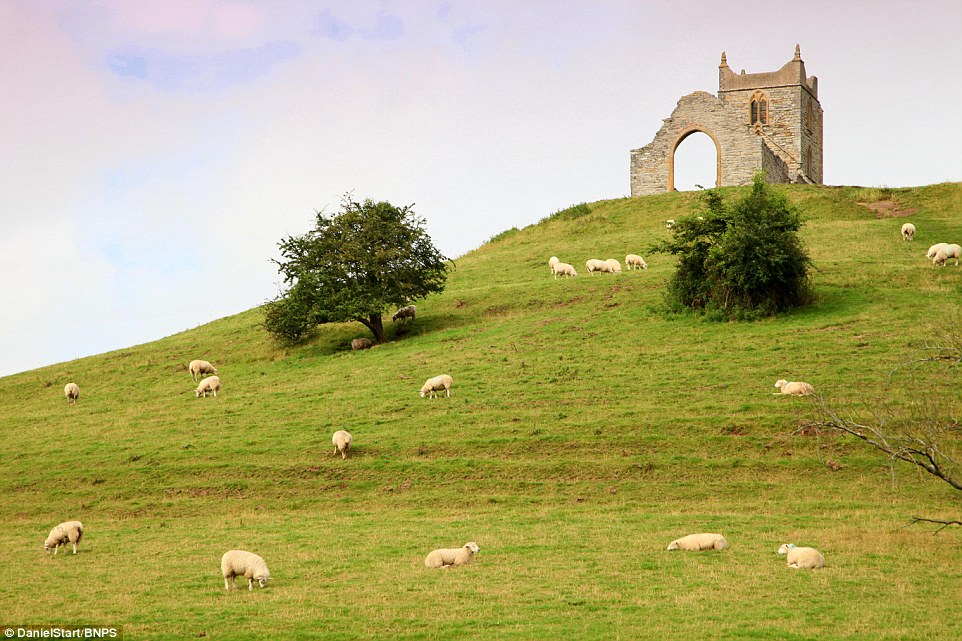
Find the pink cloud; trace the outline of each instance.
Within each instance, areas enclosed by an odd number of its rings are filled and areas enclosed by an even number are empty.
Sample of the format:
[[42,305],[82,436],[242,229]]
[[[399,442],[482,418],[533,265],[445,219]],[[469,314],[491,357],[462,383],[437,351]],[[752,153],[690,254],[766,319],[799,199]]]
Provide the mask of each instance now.
[[254,34],[262,27],[262,20],[255,5],[221,0],[165,0],[161,3],[154,0],[100,0],[96,5],[108,12],[114,25],[124,31],[147,35],[191,35],[206,33],[221,39],[240,39]]

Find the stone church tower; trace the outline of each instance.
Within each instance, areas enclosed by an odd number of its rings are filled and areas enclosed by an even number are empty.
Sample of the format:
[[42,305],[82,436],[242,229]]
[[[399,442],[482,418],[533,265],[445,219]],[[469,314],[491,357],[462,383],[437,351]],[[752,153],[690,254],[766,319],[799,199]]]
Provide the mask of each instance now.
[[728,66],[725,52],[720,56],[718,97],[702,91],[681,97],[675,109],[648,145],[631,151],[631,196],[647,195],[674,190],[674,154],[681,142],[692,133],[703,132],[713,140],[716,151],[716,186],[740,185],[750,183],[755,172],[764,170],[769,183],[823,183],[823,111],[818,100],[817,77],[807,77],[797,44],[794,58],[777,71],[751,74],[733,72]]

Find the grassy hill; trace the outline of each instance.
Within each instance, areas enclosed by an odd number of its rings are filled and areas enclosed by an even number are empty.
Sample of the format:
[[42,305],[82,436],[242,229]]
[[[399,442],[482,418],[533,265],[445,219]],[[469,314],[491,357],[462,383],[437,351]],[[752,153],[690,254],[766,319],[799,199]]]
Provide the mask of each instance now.
[[[290,350],[274,345],[261,328],[257,309],[152,343],[1,378],[0,553],[0,625],[76,622],[124,626],[126,639],[205,638],[432,639],[959,639],[962,632],[962,532],[900,527],[913,515],[960,518],[960,492],[903,464],[894,465],[850,438],[793,433],[818,413],[810,400],[773,396],[775,379],[806,380],[840,409],[856,408],[882,397],[897,407],[923,395],[959,416],[961,370],[944,365],[888,376],[940,322],[959,320],[962,268],[932,269],[922,254],[932,242],[962,240],[962,184],[888,191],[807,186],[782,187],[804,212],[803,236],[816,266],[817,304],[786,317],[750,323],[717,323],[664,313],[660,297],[674,259],[650,254],[648,271],[552,280],[545,262],[552,253],[582,269],[585,259],[639,253],[667,233],[662,221],[691,213],[697,195],[679,194],[599,202],[499,236],[458,260],[445,294],[418,303],[418,321],[391,327],[395,341],[365,352],[350,352],[349,340],[367,332],[360,324],[324,326],[310,343]],[[274,579],[265,590],[224,592],[219,556],[234,547],[263,555]],[[66,519],[82,519],[88,528],[78,556],[45,556],[41,545],[51,527]],[[473,564],[446,572],[423,568],[426,552],[474,540],[482,547]],[[784,541],[818,547],[828,566],[816,572],[792,572],[773,551]],[[218,398],[195,399],[186,363],[195,357],[212,360],[224,385]],[[666,553],[671,539],[701,531],[725,533],[732,547],[721,553]],[[901,222],[856,203],[889,199],[919,227],[914,244],[899,240]],[[455,377],[451,399],[419,399],[420,383],[439,372]],[[339,428],[353,432],[355,448],[347,461],[332,456],[331,434]],[[68,380],[81,385],[80,403],[67,406],[61,390]]]

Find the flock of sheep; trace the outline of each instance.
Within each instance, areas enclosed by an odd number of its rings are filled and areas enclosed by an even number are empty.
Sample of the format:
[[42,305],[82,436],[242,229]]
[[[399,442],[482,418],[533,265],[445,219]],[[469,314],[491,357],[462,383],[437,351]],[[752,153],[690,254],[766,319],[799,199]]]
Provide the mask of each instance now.
[[[586,260],[586,268],[589,274],[596,272],[603,273],[622,273],[622,267],[617,259],[611,258],[605,260],[595,259]],[[557,256],[553,256],[548,260],[549,269],[556,280],[558,276],[574,277],[578,275],[574,267],[570,264],[561,262]],[[627,254],[625,258],[625,264],[628,270],[637,269],[647,269],[648,265],[641,256],[634,254]]]
[[[252,591],[255,580],[262,589],[272,577],[262,556],[241,550],[229,550],[221,558],[221,569],[227,591],[236,586],[234,580],[238,575],[248,579],[248,588]],[[480,549],[476,542],[469,542],[460,548],[438,549],[429,553],[423,562],[428,569],[468,564]],[[57,554],[61,546],[71,544],[76,555],[85,528],[80,521],[68,521],[53,527],[44,544],[45,551]],[[700,532],[671,541],[666,550],[698,551],[727,549],[730,545],[724,535]],[[795,569],[806,568],[812,569],[824,567],[824,557],[817,549],[786,543],[777,548],[777,555],[787,555],[787,566]],[[218,371],[209,361],[193,360],[187,365],[193,381],[201,380],[195,390],[196,397],[211,395],[216,397],[220,387]],[[944,266],[948,259],[955,258],[958,267],[962,250],[958,244],[939,243],[930,247],[926,255],[936,265]],[[453,381],[451,375],[444,374],[427,379],[419,392],[421,397],[436,397],[443,391],[448,398]],[[814,388],[810,383],[780,379],[775,383],[776,395],[808,396],[814,394]],[[615,259],[589,259],[586,263],[587,272],[618,273],[622,271],[621,264]],[[333,455],[340,453],[344,460],[347,456],[354,439],[347,430],[338,430],[332,435]],[[577,273],[573,266],[552,256],[547,263],[555,279],[559,276],[574,277]],[[416,319],[416,306],[409,305],[399,309],[392,317],[392,322]],[[640,255],[628,254],[624,260],[628,269],[647,269],[648,265]],[[72,382],[65,385],[64,392],[68,403],[76,403],[80,395],[79,385]],[[912,223],[904,223],[901,228],[902,239],[908,241],[913,241],[916,229]],[[365,349],[374,345],[369,338],[352,339],[351,349]],[[667,220],[666,227],[674,227],[675,220]]]
[[[959,266],[962,255],[962,247],[958,244],[942,242],[932,245],[926,253],[926,257],[932,261],[933,267],[938,266],[944,267],[949,259],[955,258],[955,265]],[[916,230],[915,224],[909,223],[904,223],[901,228],[901,234],[903,241],[913,241]]]

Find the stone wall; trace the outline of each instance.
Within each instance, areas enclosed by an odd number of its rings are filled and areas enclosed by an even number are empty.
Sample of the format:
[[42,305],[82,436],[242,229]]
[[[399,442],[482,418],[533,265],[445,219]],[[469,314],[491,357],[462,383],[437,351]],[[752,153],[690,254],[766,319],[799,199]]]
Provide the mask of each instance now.
[[[631,151],[631,196],[661,193],[674,189],[674,154],[679,144],[689,135],[697,131],[707,133],[715,143],[717,158],[716,186],[748,184],[756,171],[765,170],[769,182],[822,182],[823,145],[822,132],[823,113],[817,98],[817,78],[806,76],[804,64],[796,45],[795,57],[778,71],[753,74],[735,74],[728,66],[724,52],[719,67],[719,93],[717,97],[705,92],[695,92],[681,98],[649,145]],[[768,122],[751,122],[751,100],[764,98],[768,107]]]

